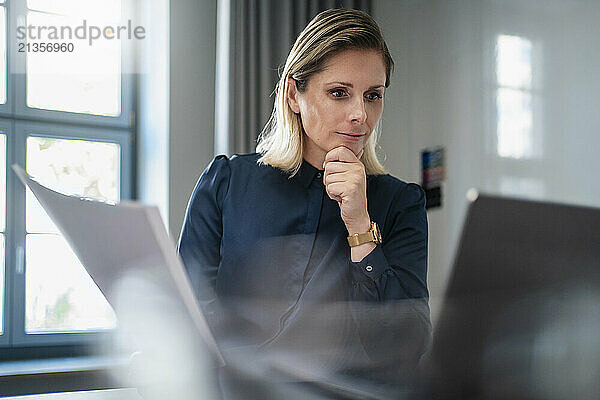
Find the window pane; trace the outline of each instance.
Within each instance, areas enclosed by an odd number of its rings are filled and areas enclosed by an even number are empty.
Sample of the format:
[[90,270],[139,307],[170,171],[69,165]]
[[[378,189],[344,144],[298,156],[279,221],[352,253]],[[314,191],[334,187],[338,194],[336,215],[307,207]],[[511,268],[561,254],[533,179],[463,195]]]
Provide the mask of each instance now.
[[5,228],[6,208],[6,134],[0,134],[0,231],[4,232]]
[[496,56],[497,78],[499,86],[508,86],[516,88],[532,88],[532,42],[521,37],[516,36],[500,35],[497,40]]
[[0,334],[4,333],[3,318],[4,303],[3,305],[4,298],[5,266],[5,258],[4,235],[0,233]]
[[[33,176],[41,183],[62,193],[87,197],[110,202],[117,202],[120,198],[120,148],[119,144],[78,140],[35,137],[28,137],[26,160],[27,172]],[[26,232],[57,232],[56,228],[29,190],[26,200]]]
[[6,13],[4,7],[0,7],[0,104],[5,104],[7,99],[7,95],[6,91],[7,87],[7,65],[6,42]]
[[[28,38],[28,43],[32,46],[42,43],[52,43],[52,45],[69,44],[73,45],[73,51],[26,52],[26,102],[28,107],[42,109],[108,116],[119,116],[121,112],[121,45],[119,40],[97,39],[90,42],[89,28],[92,24],[97,27],[116,26],[117,19],[86,19],[34,12],[29,12],[27,16],[27,26],[56,28],[54,35],[63,39],[51,38],[52,30],[34,31],[34,38]],[[81,32],[87,32],[86,39],[76,39],[77,29]],[[88,30],[84,29],[84,21]]]
[[111,16],[120,15],[121,5],[121,0],[56,0],[27,0],[27,5],[29,9],[51,13],[66,15],[92,16],[105,15]]
[[31,234],[26,237],[26,312],[25,328],[27,333],[39,333],[85,331],[107,329],[116,328],[116,318],[112,309],[98,288],[87,273],[64,239],[60,235],[42,234]]
[[42,207],[29,188],[26,188],[26,231],[32,233],[32,232],[39,233],[53,233],[60,234],[58,228],[51,219]]
[[502,157],[521,158],[530,158],[535,155],[534,151],[532,97],[530,93],[512,89],[499,89],[497,93],[497,149],[498,155]]
[[[62,236],[55,234],[29,234],[26,241],[26,330],[30,333],[108,329],[115,326],[115,318],[108,304]],[[61,192],[115,202],[120,198],[120,146],[116,144],[70,139],[59,139],[29,136],[27,140],[26,161],[27,171],[41,183]],[[26,228],[28,232],[59,232],[29,190],[26,200]]]

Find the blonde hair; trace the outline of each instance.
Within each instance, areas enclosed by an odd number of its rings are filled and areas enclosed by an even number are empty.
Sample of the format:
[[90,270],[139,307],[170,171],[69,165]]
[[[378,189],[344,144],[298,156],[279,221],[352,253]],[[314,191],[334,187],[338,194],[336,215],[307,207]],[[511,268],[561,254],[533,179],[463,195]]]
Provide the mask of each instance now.
[[[276,96],[273,111],[269,120],[258,138],[257,151],[262,154],[257,162],[279,168],[293,176],[298,172],[303,160],[303,147],[305,136],[300,116],[292,111],[288,103],[288,77],[295,80],[298,92],[305,92],[310,77],[323,70],[328,58],[345,50],[356,49],[375,50],[380,52],[384,62],[386,73],[385,87],[388,87],[394,63],[378,26],[372,17],[361,11],[345,9],[331,9],[322,12],[312,19],[296,40],[288,56],[275,90]],[[380,128],[378,123],[365,145],[361,161],[365,165],[366,173],[371,175],[385,174],[386,170],[377,158],[376,149]]]

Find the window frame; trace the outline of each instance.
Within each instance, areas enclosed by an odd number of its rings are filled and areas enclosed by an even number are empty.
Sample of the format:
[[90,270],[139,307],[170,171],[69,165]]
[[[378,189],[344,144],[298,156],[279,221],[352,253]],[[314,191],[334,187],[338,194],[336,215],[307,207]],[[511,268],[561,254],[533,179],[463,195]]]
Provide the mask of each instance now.
[[12,189],[14,185],[12,181],[12,175],[9,171],[9,167],[13,162],[13,158],[14,154],[11,150],[14,144],[14,130],[13,122],[6,119],[0,118],[0,129],[6,136],[6,166],[5,170],[6,196],[5,221],[5,228],[4,233],[5,237],[4,266],[4,297],[2,303],[2,332],[0,335],[0,347],[4,347],[10,344],[11,332],[11,326],[8,322],[12,320],[12,310],[11,303],[13,287],[12,282],[14,268],[10,268],[9,260],[15,260],[15,251],[11,241],[14,236],[10,229],[14,226],[13,222],[14,214],[7,211],[13,206],[13,200],[11,195],[14,191]]
[[0,7],[5,9],[6,42],[6,93],[6,104],[0,104],[0,117],[6,115],[12,114],[13,107],[14,89],[13,81],[11,72],[13,69],[11,64],[13,57],[11,57],[12,45],[12,39],[9,34],[13,31],[11,12],[10,14],[12,1],[6,0]]
[[[15,48],[18,42],[15,29],[7,26],[8,31],[7,38],[10,42],[10,50],[7,42],[7,52],[12,60],[10,74],[14,78],[13,87],[13,115],[23,119],[47,121],[51,120],[69,123],[81,123],[99,126],[130,128],[133,124],[133,100],[134,76],[130,73],[125,73],[122,71],[130,71],[133,64],[132,59],[128,54],[133,54],[133,45],[126,40],[122,41],[121,54],[121,113],[118,117],[85,114],[73,112],[37,109],[28,107],[26,103],[26,79],[25,66],[27,53],[18,53]],[[12,2],[9,10],[11,22],[15,22],[20,18],[25,19],[28,11],[26,0]],[[124,1],[122,7],[123,13],[126,9]],[[12,71],[23,72],[13,74]]]
[[[0,128],[6,133],[6,217],[5,240],[5,274],[3,312],[3,332],[0,336],[0,354],[7,352],[18,358],[28,355],[27,348],[65,348],[65,354],[72,354],[74,346],[80,346],[83,352],[88,344],[97,343],[114,335],[115,330],[102,331],[29,334],[25,332],[25,242],[26,238],[25,221],[25,188],[9,166],[15,163],[25,168],[26,143],[29,136],[63,139],[77,139],[120,144],[120,200],[134,199],[135,191],[136,134],[137,130],[135,115],[136,105],[135,89],[138,82],[132,68],[135,57],[135,45],[133,41],[123,40],[121,50],[121,115],[116,117],[29,108],[26,104],[26,78],[24,69],[15,69],[25,64],[25,53],[17,54],[16,25],[18,15],[25,16],[27,11],[26,0],[8,0],[0,7],[5,7],[6,21],[7,97],[6,104],[0,105]],[[17,248],[23,248],[22,265],[17,272]],[[122,9],[126,10],[127,2],[122,1]],[[20,75],[14,71],[24,71]]]
[[[83,140],[120,144],[120,199],[126,200],[131,198],[131,174],[126,171],[131,170],[132,160],[132,154],[131,141],[127,131],[97,127],[79,127],[37,122],[20,122],[15,122],[15,152],[19,157],[16,163],[25,168],[26,164],[26,145],[28,137],[42,137],[58,139]],[[13,284],[11,340],[13,346],[85,343],[90,343],[110,336],[113,332],[112,330],[102,331],[82,332],[29,334],[25,332],[25,293],[26,255],[22,259],[24,265],[19,268],[15,259],[13,271]],[[18,247],[25,249],[26,232],[25,223],[25,187],[19,182],[17,177],[12,174],[16,185],[13,193],[23,208],[16,213],[15,230],[15,252]],[[15,271],[20,268],[20,272]]]

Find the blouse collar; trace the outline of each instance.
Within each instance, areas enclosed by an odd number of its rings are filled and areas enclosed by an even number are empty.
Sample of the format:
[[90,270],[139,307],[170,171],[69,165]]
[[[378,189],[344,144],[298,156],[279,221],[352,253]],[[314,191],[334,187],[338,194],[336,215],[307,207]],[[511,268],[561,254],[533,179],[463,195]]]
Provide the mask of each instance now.
[[318,173],[321,173],[321,177],[323,172],[323,171],[316,168],[309,163],[305,160],[303,160],[302,164],[298,172],[295,177],[299,183],[303,185],[307,189]]

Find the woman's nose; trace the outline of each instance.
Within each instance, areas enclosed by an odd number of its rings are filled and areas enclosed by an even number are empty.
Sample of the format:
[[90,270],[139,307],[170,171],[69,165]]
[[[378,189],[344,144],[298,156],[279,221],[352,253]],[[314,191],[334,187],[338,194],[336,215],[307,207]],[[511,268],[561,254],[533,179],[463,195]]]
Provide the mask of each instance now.
[[352,123],[357,124],[361,124],[365,122],[367,117],[364,101],[362,98],[358,98],[357,100],[353,101],[351,106],[350,113],[350,119]]

